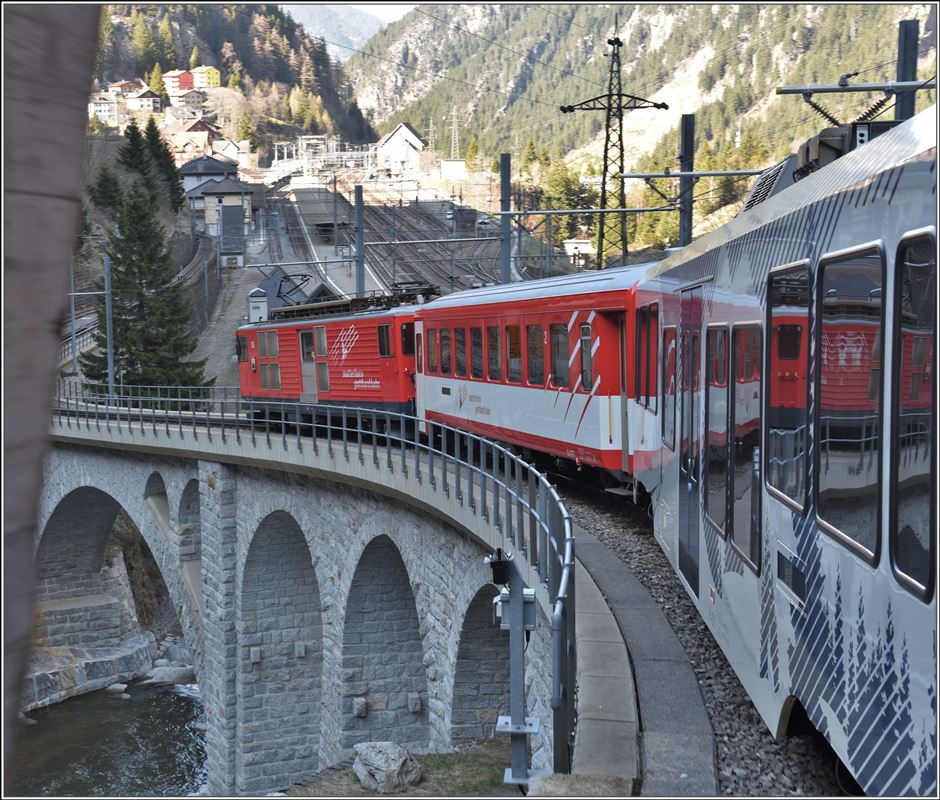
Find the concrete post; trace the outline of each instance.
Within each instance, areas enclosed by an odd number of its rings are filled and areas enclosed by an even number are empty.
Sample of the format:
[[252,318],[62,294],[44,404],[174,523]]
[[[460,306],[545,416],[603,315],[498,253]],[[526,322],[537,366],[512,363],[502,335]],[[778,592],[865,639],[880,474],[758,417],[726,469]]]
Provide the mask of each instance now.
[[201,682],[208,728],[206,738],[208,792],[213,795],[232,795],[235,789],[236,736],[237,713],[236,686],[237,645],[235,627],[236,597],[237,533],[236,471],[231,467],[217,463],[200,461],[198,466],[199,474],[203,556],[203,588],[205,601],[204,640],[204,676]]
[[[693,214],[693,205],[692,194],[694,186],[694,178],[684,176],[679,178],[679,212],[680,216],[679,237],[679,246],[688,246],[692,240]],[[684,173],[694,171],[694,142],[695,114],[683,114],[681,118],[680,137],[680,171]]]

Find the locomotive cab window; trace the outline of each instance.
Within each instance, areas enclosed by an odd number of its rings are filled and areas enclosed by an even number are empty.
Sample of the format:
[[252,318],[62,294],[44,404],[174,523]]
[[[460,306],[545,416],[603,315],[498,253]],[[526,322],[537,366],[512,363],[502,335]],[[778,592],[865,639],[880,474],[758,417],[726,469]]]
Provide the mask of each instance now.
[[932,237],[920,237],[901,244],[896,261],[895,321],[894,334],[894,397],[892,421],[890,549],[895,572],[902,585],[926,601],[930,598],[935,577],[937,508],[936,465],[936,431],[937,409],[936,380],[937,354],[936,348],[937,318],[936,244]]
[[247,338],[244,336],[236,336],[236,348],[237,360],[240,362],[248,362],[248,353]]
[[393,355],[391,343],[390,324],[378,325],[377,331],[378,337],[378,352],[380,357],[390,357]]
[[313,330],[302,330],[300,333],[301,357],[303,362],[314,362]]
[[411,356],[415,355],[415,324],[411,322],[401,324],[401,338],[402,354],[406,356]]
[[807,403],[808,399],[808,336],[803,335],[809,324],[810,285],[808,267],[803,265],[773,271],[769,277],[768,298],[769,361],[767,403],[767,423],[764,460],[767,485],[782,499],[802,511],[805,505],[808,435]]
[[317,357],[327,357],[327,345],[326,326],[316,326],[314,329],[314,352]]
[[881,367],[880,334],[884,321],[882,298],[884,263],[880,248],[870,247],[863,250],[822,260],[819,267],[819,313],[816,354],[817,382],[815,434],[817,514],[822,527],[870,562],[877,559],[880,510],[881,416],[881,390],[871,400],[869,389],[872,371]]

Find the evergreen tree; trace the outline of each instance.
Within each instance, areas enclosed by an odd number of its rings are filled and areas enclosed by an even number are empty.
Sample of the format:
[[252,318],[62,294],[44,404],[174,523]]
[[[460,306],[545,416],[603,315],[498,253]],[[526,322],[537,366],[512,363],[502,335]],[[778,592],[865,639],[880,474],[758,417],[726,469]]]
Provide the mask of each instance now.
[[247,109],[242,112],[237,125],[236,136],[239,141],[244,140],[248,141],[252,150],[256,148],[256,133],[247,110]]
[[[170,386],[205,386],[211,384],[203,375],[205,360],[187,363],[182,360],[191,354],[196,344],[195,336],[187,331],[191,309],[180,284],[174,282],[172,261],[167,249],[163,230],[148,192],[136,179],[127,194],[118,217],[120,236],[111,233],[107,250],[111,262],[113,354],[115,374],[123,373],[123,381],[127,384]],[[105,302],[102,297],[98,303],[97,351],[80,356],[83,373],[92,380],[103,382],[107,380]]]
[[144,136],[152,163],[160,175],[166,187],[170,207],[174,212],[178,212],[185,202],[185,196],[172,153],[160,135],[154,117],[150,115]]
[[99,81],[103,80],[104,74],[110,64],[113,50],[113,26],[109,7],[102,5],[101,10],[98,31],[95,70],[94,74]]
[[160,96],[166,103],[169,100],[164,81],[160,62],[157,62],[147,79],[147,84],[149,89]]
[[95,182],[90,185],[88,190],[89,196],[93,203],[100,208],[109,209],[117,211],[121,205],[122,193],[118,176],[106,162],[99,171]]
[[149,152],[144,138],[135,119],[132,119],[125,129],[124,134],[126,140],[119,150],[117,163],[129,170],[145,173],[151,169]]
[[158,26],[158,31],[161,42],[160,53],[163,60],[170,65],[176,64],[176,55],[173,32],[169,13],[165,13]]
[[241,87],[241,73],[237,71],[233,71],[229,73],[227,84],[227,88],[234,90],[239,90]]
[[538,161],[538,155],[533,140],[530,138],[522,157],[522,163],[521,170],[524,172],[529,172],[532,164]]
[[470,141],[467,149],[466,156],[466,163],[470,166],[478,156],[478,144],[475,138]]
[[200,65],[200,55],[198,45],[194,45],[189,61],[189,65],[190,71]]
[[136,13],[132,22],[131,46],[131,53],[137,64],[138,72],[146,71],[158,58],[158,53],[153,35],[148,21],[145,15],[141,13]]

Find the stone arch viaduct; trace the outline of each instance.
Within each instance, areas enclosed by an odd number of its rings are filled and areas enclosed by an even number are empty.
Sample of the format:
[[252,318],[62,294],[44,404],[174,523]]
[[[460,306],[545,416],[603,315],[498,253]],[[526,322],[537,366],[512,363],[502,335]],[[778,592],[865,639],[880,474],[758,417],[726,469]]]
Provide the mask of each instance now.
[[[483,557],[497,546],[518,545],[517,559],[528,585],[536,588],[537,625],[525,650],[526,714],[540,718],[541,728],[532,739],[532,769],[552,769],[556,749],[568,742],[551,707],[558,661],[553,652],[553,602],[545,576],[554,569],[547,527],[541,533],[510,500],[511,480],[502,486],[482,475],[434,462],[433,453],[349,443],[328,443],[279,434],[248,435],[138,422],[92,421],[64,415],[53,417],[53,449],[46,462],[37,541],[40,604],[71,602],[73,625],[103,626],[112,578],[104,548],[118,511],[123,509],[141,533],[157,563],[193,655],[207,717],[208,789],[212,794],[255,793],[285,786],[348,756],[355,742],[392,738],[419,752],[442,750],[463,739],[492,734],[498,715],[509,713],[509,638],[491,620],[496,587]],[[529,515],[551,517],[539,492]],[[573,623],[569,651],[573,661]]]

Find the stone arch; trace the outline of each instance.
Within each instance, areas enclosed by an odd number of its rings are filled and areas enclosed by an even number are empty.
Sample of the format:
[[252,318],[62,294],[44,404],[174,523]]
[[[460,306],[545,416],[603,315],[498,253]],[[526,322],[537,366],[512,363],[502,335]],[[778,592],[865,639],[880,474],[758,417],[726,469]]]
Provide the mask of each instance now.
[[121,506],[113,497],[98,489],[86,486],[75,489],[63,497],[52,512],[41,534],[36,555],[38,575],[37,595],[40,601],[60,599],[100,593],[102,589],[100,573],[106,544]]
[[323,645],[320,594],[313,563],[304,535],[293,517],[279,510],[263,518],[250,543],[243,570],[236,617],[239,652],[237,665],[238,739],[235,781],[239,792],[251,793],[295,782],[318,769]]
[[170,514],[169,500],[164,479],[159,472],[154,471],[149,476],[144,488],[144,499],[147,506],[151,509],[158,524],[171,543],[176,543],[177,538],[174,532]]
[[427,675],[424,664],[424,654],[414,594],[399,550],[388,536],[380,535],[371,541],[363,551],[353,576],[346,605],[343,639],[343,694],[342,705],[343,725],[342,744],[345,749],[361,741],[388,740],[419,747],[427,747],[430,736]]
[[201,559],[201,526],[199,480],[194,478],[187,483],[182,492],[177,516],[179,549],[181,562]]
[[499,591],[491,584],[487,584],[478,591],[470,603],[465,615],[461,631],[455,667],[451,721],[451,739],[456,742],[477,738],[492,738],[495,734],[495,727],[499,714],[509,714],[510,700],[509,635],[492,622],[492,601]]

